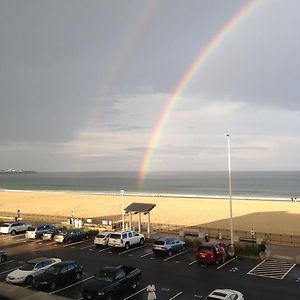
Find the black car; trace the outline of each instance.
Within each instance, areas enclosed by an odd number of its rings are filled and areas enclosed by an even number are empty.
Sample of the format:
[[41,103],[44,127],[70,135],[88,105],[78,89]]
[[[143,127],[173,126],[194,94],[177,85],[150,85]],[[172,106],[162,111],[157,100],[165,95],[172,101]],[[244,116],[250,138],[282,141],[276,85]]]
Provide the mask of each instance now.
[[90,237],[88,232],[77,230],[63,230],[53,236],[53,241],[60,243],[71,243],[87,239],[91,238]]
[[41,274],[35,277],[33,281],[33,286],[37,288],[47,288],[52,290],[56,289],[57,286],[61,286],[72,281],[79,281],[81,278],[83,272],[82,267],[73,261],[64,261],[59,263],[55,264],[46,270]]
[[5,252],[4,251],[0,251],[0,263],[2,263],[6,261],[7,260],[7,256]]

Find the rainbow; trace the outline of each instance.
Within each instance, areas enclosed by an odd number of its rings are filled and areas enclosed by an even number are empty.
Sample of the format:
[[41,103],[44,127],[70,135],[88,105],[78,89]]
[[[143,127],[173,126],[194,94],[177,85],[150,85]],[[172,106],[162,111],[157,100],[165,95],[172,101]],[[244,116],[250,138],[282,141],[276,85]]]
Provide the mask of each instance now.
[[176,86],[174,90],[171,94],[159,117],[158,121],[152,133],[150,141],[145,152],[143,160],[139,171],[138,182],[138,187],[141,188],[144,179],[150,164],[153,153],[159,141],[160,136],[163,128],[171,112],[180,96],[197,73],[213,52],[225,39],[241,22],[241,21],[255,9],[262,0],[252,0],[239,11],[230,21],[226,23],[216,35],[212,38],[204,49],[200,51],[196,58],[186,71]]

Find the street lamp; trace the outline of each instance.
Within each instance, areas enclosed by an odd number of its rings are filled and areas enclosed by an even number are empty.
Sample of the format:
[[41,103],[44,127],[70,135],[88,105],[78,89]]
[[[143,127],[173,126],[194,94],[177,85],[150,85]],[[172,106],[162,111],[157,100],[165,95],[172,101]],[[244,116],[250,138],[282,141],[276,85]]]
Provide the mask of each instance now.
[[121,196],[122,208],[121,207],[122,211],[122,229],[123,231],[125,227],[124,212],[124,197],[123,199],[124,194],[124,190],[121,190],[120,192]]
[[230,150],[230,135],[228,134],[225,136],[227,137],[228,153],[228,175],[229,191],[230,209],[230,235],[231,245],[233,245],[233,230],[232,213],[232,198],[231,181],[231,167]]

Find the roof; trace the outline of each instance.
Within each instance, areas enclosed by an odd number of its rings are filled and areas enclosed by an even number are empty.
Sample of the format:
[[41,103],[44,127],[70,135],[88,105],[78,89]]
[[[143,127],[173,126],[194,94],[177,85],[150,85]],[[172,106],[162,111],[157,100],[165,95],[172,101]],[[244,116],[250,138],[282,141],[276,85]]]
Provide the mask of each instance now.
[[127,212],[144,213],[149,213],[156,205],[157,204],[141,203],[133,203],[126,207],[125,210]]

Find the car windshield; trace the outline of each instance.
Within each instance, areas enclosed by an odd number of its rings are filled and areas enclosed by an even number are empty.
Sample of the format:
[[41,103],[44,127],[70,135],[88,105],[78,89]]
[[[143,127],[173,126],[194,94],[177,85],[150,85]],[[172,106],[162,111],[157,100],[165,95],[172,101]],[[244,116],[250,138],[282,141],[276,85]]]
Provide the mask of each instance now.
[[103,234],[99,234],[95,237],[100,238],[104,238],[106,236]]
[[200,246],[198,249],[198,251],[204,253],[208,253],[212,252],[212,248],[209,246]]
[[55,265],[52,266],[45,271],[46,274],[57,275],[59,273],[60,267]]
[[28,227],[27,231],[35,231],[36,227]]
[[20,270],[24,271],[28,271],[33,270],[36,264],[31,262],[27,262],[19,268]]
[[121,239],[121,235],[119,234],[111,234],[110,238],[117,239]]
[[1,227],[9,227],[11,225],[8,223],[4,223],[4,225],[3,223]]
[[166,243],[163,241],[155,241],[155,243],[153,244],[158,245],[163,245]]
[[108,282],[113,282],[114,280],[114,273],[104,271],[100,271],[97,275],[96,273],[96,279],[101,281]]

